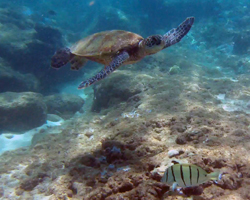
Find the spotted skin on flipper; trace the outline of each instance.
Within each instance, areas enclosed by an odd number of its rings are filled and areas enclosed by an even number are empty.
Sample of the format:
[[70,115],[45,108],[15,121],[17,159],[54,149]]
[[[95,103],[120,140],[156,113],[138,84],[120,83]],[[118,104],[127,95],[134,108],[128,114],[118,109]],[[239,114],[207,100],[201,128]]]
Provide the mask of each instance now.
[[87,87],[91,85],[100,80],[104,79],[106,77],[118,68],[128,59],[129,59],[129,54],[125,51],[123,51],[115,57],[114,58],[109,65],[102,70],[93,77],[87,80],[82,82],[78,87],[78,89],[82,89]]
[[194,22],[194,17],[189,17],[176,28],[174,28],[169,31],[163,36],[165,39],[165,44],[164,48],[166,48],[177,43],[188,33],[192,26]]

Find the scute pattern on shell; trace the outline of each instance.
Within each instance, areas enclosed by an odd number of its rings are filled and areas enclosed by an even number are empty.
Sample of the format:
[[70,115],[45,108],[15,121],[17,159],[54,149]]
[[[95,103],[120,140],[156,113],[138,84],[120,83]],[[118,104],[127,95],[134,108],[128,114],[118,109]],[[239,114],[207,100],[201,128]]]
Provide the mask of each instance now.
[[106,54],[111,55],[115,54],[118,51],[129,47],[138,44],[139,41],[143,39],[140,35],[131,32],[119,30],[113,30],[111,31],[107,31],[96,33],[85,38],[81,40],[74,44],[71,48],[71,52],[76,55],[87,57],[96,56],[98,57]]

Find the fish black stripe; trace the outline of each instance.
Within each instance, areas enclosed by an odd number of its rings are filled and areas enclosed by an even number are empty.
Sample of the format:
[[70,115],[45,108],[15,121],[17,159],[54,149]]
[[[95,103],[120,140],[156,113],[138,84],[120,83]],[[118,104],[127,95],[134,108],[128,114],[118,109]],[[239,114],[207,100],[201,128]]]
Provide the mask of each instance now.
[[183,174],[183,169],[181,164],[180,167],[181,177],[184,184],[186,187],[186,185]]
[[197,183],[198,185],[199,177],[199,169],[197,167]]
[[192,173],[191,166],[189,166],[190,178],[190,185],[192,185]]
[[174,176],[173,166],[171,166],[171,169],[174,180],[174,182],[176,182],[175,175]]
[[167,169],[166,176],[166,183],[168,180],[168,173],[169,169]]

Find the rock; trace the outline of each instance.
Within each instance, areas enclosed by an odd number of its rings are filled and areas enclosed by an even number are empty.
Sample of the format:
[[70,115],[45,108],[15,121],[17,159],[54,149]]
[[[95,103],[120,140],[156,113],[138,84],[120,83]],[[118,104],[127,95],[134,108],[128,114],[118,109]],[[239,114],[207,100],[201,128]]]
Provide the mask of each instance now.
[[41,41],[47,43],[53,44],[57,46],[62,44],[61,42],[62,36],[61,32],[57,29],[50,26],[47,26],[43,24],[37,23],[34,28],[36,32],[34,37]]
[[237,129],[233,131],[232,134],[232,135],[236,136],[241,137],[246,135],[245,131],[240,129]]
[[22,10],[24,10],[28,8],[29,7],[21,6],[15,7],[15,5],[11,4],[10,4],[3,7],[1,4],[0,15],[0,23],[4,25],[8,25],[11,24],[17,27],[21,30],[29,29],[33,24],[29,17],[22,12]]
[[18,7],[18,9],[13,7],[7,7],[4,9],[0,9],[0,23],[2,32],[1,36],[0,45],[0,57],[6,60],[10,64],[12,68],[17,70],[20,72],[31,73],[37,73],[39,77],[43,82],[40,76],[47,73],[47,70],[44,70],[44,66],[49,65],[51,54],[52,56],[57,48],[63,46],[62,41],[62,35],[60,31],[56,28],[40,23],[35,23],[35,20],[24,14],[23,10],[29,9],[25,7]]
[[[59,29],[44,23],[35,23],[35,18],[25,14],[25,11],[29,11],[29,7],[18,6],[18,7],[7,5],[4,9],[0,7],[0,24],[1,28],[0,49],[0,57],[10,65],[12,69],[20,73],[31,73],[40,80],[40,91],[44,92],[54,92],[56,89],[51,86],[56,86],[56,83],[67,82],[65,81],[73,80],[78,76],[80,76],[80,73],[68,72],[70,71],[66,68],[59,71],[53,70],[49,67],[51,57],[57,49],[64,46],[61,32]],[[9,91],[19,92],[26,91],[35,91],[30,89],[22,90],[12,90],[12,88],[23,87],[23,81],[18,85],[15,81],[11,90],[6,89],[2,92]],[[6,83],[7,86],[11,87],[10,83]],[[31,80],[28,76],[25,80]],[[13,78],[8,81],[12,82]],[[42,21],[40,19],[36,21]]]
[[4,84],[4,87],[0,87],[0,92],[5,92],[9,91],[14,92],[36,91],[38,90],[39,83],[37,79],[34,75],[30,74],[22,74],[13,70],[12,68],[5,63],[1,61],[0,66],[0,81],[3,86]]
[[84,100],[80,97],[78,95],[68,94],[58,94],[54,95],[51,95],[44,97],[44,101],[46,104],[47,105],[48,113],[54,114],[58,115],[63,118],[67,118],[72,117],[77,111],[81,111],[80,110],[84,104]]
[[24,131],[40,126],[46,122],[47,113],[46,112],[46,106],[42,99],[42,95],[37,93],[29,92],[18,93],[10,92],[0,93],[0,130],[15,131]]
[[73,194],[72,190],[69,189],[71,185],[70,178],[70,177],[66,175],[61,175],[63,176],[58,176],[51,186],[48,189],[49,194],[54,194],[52,195],[56,197],[52,199],[69,199],[68,197],[72,197]]
[[170,68],[168,73],[171,75],[179,74],[181,71],[180,67],[176,65],[175,65]]
[[241,187],[242,183],[243,180],[239,178],[238,178],[236,174],[231,174],[223,176],[222,183],[218,184],[220,185],[217,185],[224,189],[235,190]]
[[0,187],[0,198],[4,196],[4,191],[3,187]]
[[104,154],[108,163],[113,163],[118,160],[126,160],[126,157],[124,152],[125,148],[125,145],[116,141],[111,140],[107,140],[102,142],[102,148],[104,152]]
[[134,174],[127,172],[121,172],[115,174],[109,178],[105,184],[100,187],[96,187],[90,192],[86,194],[83,199],[86,200],[100,200],[105,199],[109,200],[114,199],[129,199],[133,200],[138,199],[146,199],[155,200],[163,198],[163,194],[169,190],[169,188],[166,184],[149,179],[149,177],[143,174],[142,175]]
[[63,118],[60,117],[60,116],[53,114],[47,114],[47,120],[55,123],[60,123],[64,121]]
[[39,183],[39,179],[35,178],[30,178],[28,179],[27,179],[21,182],[20,184],[20,188],[26,191],[30,191],[34,189]]
[[210,137],[208,138],[203,142],[208,146],[212,147],[217,146],[221,146],[222,144],[222,143],[218,137]]
[[169,151],[168,150],[168,154],[169,158],[171,158],[175,156],[179,155],[179,151],[174,149]]
[[187,142],[187,140],[185,136],[183,135],[179,135],[176,139],[176,143],[179,144],[186,144]]
[[2,133],[2,137],[3,136],[8,139],[12,139],[14,136],[14,134],[8,133]]
[[[100,112],[102,108],[106,108],[111,107],[120,103],[128,100],[132,97],[142,92],[143,88],[141,84],[138,84],[138,82],[135,77],[135,74],[128,72],[124,71],[120,71],[115,73],[114,73],[106,79],[104,81],[100,81],[99,83],[95,85],[94,90],[94,94],[95,98],[92,107],[92,111],[99,112]],[[140,101],[140,99],[136,98],[136,102]]]
[[196,187],[191,187],[183,188],[183,193],[187,196],[192,196],[193,195],[197,196],[202,194],[204,189],[200,186],[194,186]]
[[100,163],[97,158],[96,158],[92,155],[90,154],[86,154],[88,155],[85,155],[79,158],[78,163],[82,165],[85,165],[89,167],[99,168],[100,167]]
[[[32,36],[35,31],[30,27],[33,27],[33,23],[25,17],[22,16],[18,11],[14,11],[13,12],[11,8],[8,8],[4,9],[0,9],[0,14],[1,18],[0,23],[2,32],[0,44],[0,57],[4,59],[9,63],[10,63],[12,68],[20,70],[22,64],[27,64],[22,62],[28,60],[31,58],[22,56],[28,53],[26,44],[32,41]],[[30,65],[26,65],[26,67],[31,67]],[[22,24],[18,23],[22,21]]]

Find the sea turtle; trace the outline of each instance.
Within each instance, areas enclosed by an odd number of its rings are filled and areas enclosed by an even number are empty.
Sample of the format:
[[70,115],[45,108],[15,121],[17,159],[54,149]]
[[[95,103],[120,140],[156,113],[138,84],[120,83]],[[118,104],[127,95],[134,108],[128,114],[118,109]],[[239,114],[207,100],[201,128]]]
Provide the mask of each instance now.
[[66,47],[58,50],[54,55],[51,60],[51,66],[54,68],[59,68],[65,65],[70,62],[72,70],[78,70],[89,60],[91,60],[105,65],[105,68],[91,78],[87,80],[82,82],[78,87],[78,89],[85,88],[102,79],[114,71],[119,67],[124,64],[131,64],[139,61],[143,58],[148,55],[154,54],[178,42],[188,33],[192,26],[194,22],[194,17],[189,17],[176,28],[172,29],[163,35],[156,35],[150,36],[144,39],[143,37],[137,34],[131,32],[120,30],[115,30],[107,31],[96,33],[85,38],[79,41],[69,48]]

